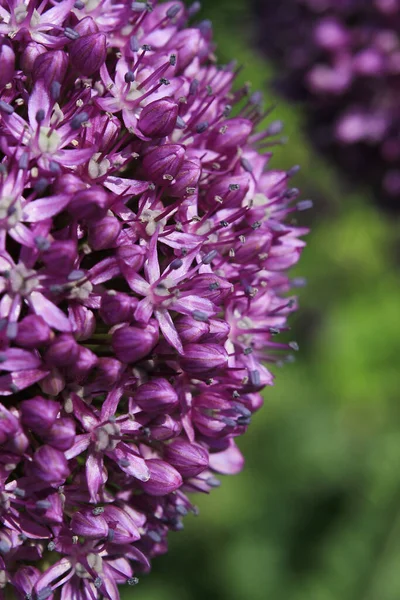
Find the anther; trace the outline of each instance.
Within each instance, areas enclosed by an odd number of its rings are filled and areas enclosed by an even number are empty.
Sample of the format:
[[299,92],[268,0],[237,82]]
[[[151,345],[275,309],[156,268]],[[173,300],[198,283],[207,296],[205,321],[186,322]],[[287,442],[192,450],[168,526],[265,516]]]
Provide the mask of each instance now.
[[93,507],[92,514],[95,516],[97,516],[103,513],[104,511],[104,507],[99,506],[94,508]]
[[173,19],[179,12],[181,7],[177,4],[172,6],[167,10],[166,15],[169,19]]
[[253,370],[249,372],[250,378],[250,383],[255,386],[259,386],[260,384],[260,374],[258,370]]
[[57,101],[59,98],[60,97],[61,85],[58,81],[53,81],[51,84],[50,88],[50,92],[51,98],[55,101]]
[[0,111],[10,115],[14,112],[14,108],[9,104],[6,102],[2,100],[0,100]]
[[29,165],[29,156],[27,152],[23,152],[20,157],[19,160],[18,164],[19,168],[23,170],[27,170]]
[[303,211],[311,209],[313,207],[313,203],[312,200],[305,200],[298,202],[296,205],[297,210],[299,211]]
[[39,109],[36,114],[35,118],[36,118],[37,123],[41,123],[44,120],[45,116],[45,111],[43,109]]
[[203,322],[207,322],[208,320],[208,315],[202,311],[198,310],[194,310],[192,313],[193,318],[198,321]]
[[89,116],[87,112],[81,112],[73,117],[70,123],[70,127],[74,130],[78,130],[84,122],[88,120]]
[[75,31],[75,30],[69,27],[66,27],[64,30],[64,35],[69,39],[73,41],[78,39],[80,36],[79,32]]
[[199,123],[196,127],[196,132],[200,134],[206,131],[207,130],[209,125],[207,121],[206,121]]
[[182,259],[178,258],[175,258],[170,264],[170,269],[175,270],[179,269],[183,264],[183,263]]
[[126,83],[131,83],[135,81],[135,76],[133,72],[131,71],[127,71],[125,74],[124,79]]
[[203,257],[202,262],[204,264],[210,264],[218,254],[216,250],[212,250]]

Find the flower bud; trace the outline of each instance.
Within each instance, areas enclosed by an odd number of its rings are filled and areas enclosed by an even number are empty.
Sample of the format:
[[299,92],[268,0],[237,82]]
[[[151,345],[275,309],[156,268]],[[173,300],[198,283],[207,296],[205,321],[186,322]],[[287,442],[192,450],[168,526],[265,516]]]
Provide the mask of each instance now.
[[35,62],[36,58],[42,54],[48,52],[45,46],[35,42],[29,42],[25,48],[22,55],[21,60],[21,67],[25,74],[27,75],[31,73]]
[[170,177],[174,178],[180,170],[185,154],[185,150],[183,146],[174,144],[167,144],[155,147],[144,156],[143,162],[143,166],[146,174],[151,180],[160,185],[167,184]]
[[42,253],[41,258],[49,271],[54,274],[67,274],[72,271],[75,262],[78,256],[77,245],[75,240],[70,239],[68,240],[57,240],[53,241],[48,249]]
[[159,335],[158,326],[155,322],[151,320],[144,329],[136,327],[131,327],[125,326],[118,329],[113,333],[112,340],[112,346],[118,359],[125,363],[133,363],[146,357],[154,348],[158,341]]
[[21,596],[25,598],[28,597],[33,597],[33,593],[34,587],[41,575],[40,570],[30,565],[28,566],[23,566],[18,569],[14,575],[12,579],[12,584]]
[[127,294],[109,292],[102,295],[100,310],[100,315],[103,321],[108,325],[115,325],[119,323],[129,322],[132,320],[133,308],[132,299]]
[[68,210],[73,217],[78,220],[83,220],[90,221],[103,218],[106,214],[108,208],[109,200],[108,194],[101,188],[97,186],[91,186],[91,188],[78,191],[72,199],[68,206]]
[[214,207],[218,201],[219,198],[223,200],[224,207],[237,207],[241,206],[244,199],[249,190],[250,180],[249,174],[242,174],[244,175],[228,176],[223,176],[210,186],[206,195],[207,206]]
[[99,29],[95,21],[90,16],[86,16],[81,20],[74,26],[74,31],[78,33],[81,36],[97,33]]
[[134,400],[144,411],[148,412],[158,411],[167,412],[173,409],[179,402],[178,396],[171,384],[166,379],[160,378],[155,378],[143,384],[135,391]]
[[105,61],[107,52],[106,37],[104,33],[91,33],[74,40],[70,45],[70,59],[72,64],[80,74],[87,76],[91,75],[97,71]]
[[221,344],[225,343],[229,335],[230,331],[230,325],[225,321],[221,319],[209,319],[209,332],[203,336],[201,341],[205,343],[210,343]]
[[178,489],[182,484],[182,478],[179,472],[172,466],[168,463],[158,459],[148,459],[146,464],[150,472],[150,479],[144,482],[140,482],[141,486],[147,494],[154,496],[162,496],[170,493]]
[[123,268],[123,266],[129,267],[134,272],[140,271],[143,266],[144,262],[146,258],[146,249],[143,247],[135,245],[123,245],[118,248],[117,252],[117,256],[120,267]]
[[42,317],[35,315],[28,315],[21,320],[18,324],[17,336],[16,337],[16,342],[20,347],[33,349],[42,345],[48,343],[51,337],[51,330]]
[[81,511],[73,514],[71,521],[71,529],[75,535],[81,536],[87,539],[99,539],[107,537],[108,531],[108,525],[102,514],[97,515],[93,514],[93,511]]
[[154,101],[145,106],[142,111],[138,123],[139,128],[144,135],[151,138],[159,138],[169,135],[175,127],[176,121],[178,114],[178,105],[170,98],[166,97]]
[[140,533],[137,525],[134,520],[134,511],[129,511],[129,507],[122,508],[108,504],[104,510],[103,516],[106,522],[112,531],[112,542],[116,544],[129,544],[141,538]]
[[111,216],[107,216],[89,225],[88,234],[88,241],[90,246],[95,250],[101,250],[113,247],[121,230],[121,222],[115,217]]
[[60,410],[60,406],[58,402],[52,400],[48,400],[37,395],[36,397],[22,401],[20,406],[21,412],[21,421],[24,426],[40,435],[49,430],[55,421]]
[[224,348],[215,344],[189,344],[184,347],[184,355],[180,360],[181,366],[191,377],[200,378],[208,378],[227,366],[228,356]]
[[74,420],[67,418],[57,418],[54,422],[50,429],[46,432],[45,439],[46,443],[55,448],[62,451],[68,450],[74,443],[76,434]]
[[184,161],[176,177],[176,181],[168,188],[168,192],[173,196],[178,197],[190,193],[191,188],[196,188],[201,174],[201,164],[199,159],[195,158],[192,158]]
[[76,176],[71,173],[66,173],[57,178],[55,185],[55,193],[60,194],[66,194],[72,196],[79,191],[87,189],[84,183]]
[[209,463],[207,450],[198,444],[191,443],[181,438],[177,438],[165,447],[164,458],[181,473],[182,477],[193,477],[199,474],[207,468]]
[[116,118],[109,118],[111,116],[99,114],[90,118],[91,127],[86,129],[86,139],[88,143],[95,145],[98,149],[100,151],[107,149],[116,141],[121,129],[120,121]]
[[220,154],[226,154],[232,152],[236,152],[237,148],[242,148],[246,143],[248,138],[252,131],[253,126],[250,120],[237,117],[226,121],[221,124],[219,124],[210,132],[208,140],[210,149]]
[[209,324],[206,322],[197,320],[190,316],[185,315],[176,319],[175,325],[176,329],[183,344],[187,344],[192,343],[197,341],[209,332]]
[[6,444],[7,440],[15,436],[20,428],[17,417],[15,416],[9,411],[0,403],[0,444]]
[[86,348],[87,347],[78,346],[79,350],[78,356],[76,360],[69,368],[67,374],[69,379],[75,380],[79,383],[82,383],[86,378],[93,367],[95,367],[97,360],[97,355],[93,353],[90,349]]
[[46,483],[61,484],[65,481],[69,474],[68,464],[66,459],[64,453],[47,445],[43,445],[34,453],[32,467],[33,474]]
[[0,62],[1,66],[0,73],[0,90],[7,84],[11,82],[14,76],[15,70],[15,55],[12,48],[7,44],[3,43],[0,48]]
[[150,431],[150,438],[159,441],[164,441],[175,437],[181,433],[182,427],[181,422],[168,415],[160,415],[150,422],[147,427]]
[[92,381],[89,386],[90,391],[107,390],[113,386],[120,378],[123,372],[124,368],[120,361],[113,358],[104,357],[100,357],[97,362],[94,374],[91,373]]
[[171,39],[169,46],[177,55],[177,68],[180,72],[185,69],[199,53],[199,50],[203,43],[201,32],[197,29],[193,28],[189,28],[177,32]]
[[79,355],[79,346],[71,335],[66,334],[62,334],[58,336],[47,350],[44,357],[47,364],[58,367],[67,367],[74,364],[77,360]]
[[82,341],[90,338],[96,329],[96,321],[93,313],[91,310],[80,304],[73,304],[68,307],[68,316],[73,328],[75,339]]
[[211,273],[206,273],[195,276],[190,282],[190,287],[187,285],[183,285],[181,289],[189,289],[194,293],[201,298],[206,298],[217,305],[221,305],[224,301],[227,298],[231,295],[233,287],[231,282],[222,277],[220,277]]
[[33,65],[32,72],[32,76],[34,83],[41,79],[48,88],[49,88],[52,82],[55,81],[62,83],[65,77],[68,66],[68,58],[65,52],[58,50],[53,51],[48,51],[37,56]]
[[39,381],[38,383],[43,393],[47,394],[51,396],[57,396],[64,389],[65,385],[65,380],[61,373],[54,367],[47,376]]

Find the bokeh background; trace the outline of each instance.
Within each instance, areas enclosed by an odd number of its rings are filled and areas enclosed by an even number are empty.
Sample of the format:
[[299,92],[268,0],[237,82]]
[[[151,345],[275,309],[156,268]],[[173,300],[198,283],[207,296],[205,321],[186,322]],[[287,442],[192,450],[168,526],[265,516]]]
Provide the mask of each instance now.
[[292,321],[291,337],[300,343],[295,362],[276,370],[276,385],[265,392],[265,406],[255,417],[246,437],[238,442],[247,459],[243,474],[222,480],[222,486],[210,496],[195,497],[201,515],[186,518],[184,531],[170,535],[170,554],[155,560],[151,575],[141,577],[139,586],[123,591],[123,600],[269,600],[400,600],[400,419],[398,363],[400,354],[399,275],[400,249],[399,218],[380,211],[366,189],[355,191],[347,187],[335,170],[314,153],[302,132],[302,106],[290,106],[272,92],[273,65],[266,63],[254,48],[254,34],[249,3],[244,0],[203,0],[202,18],[212,19],[220,63],[236,58],[244,67],[238,82],[250,81],[253,90],[264,89],[267,104],[276,104],[272,118],[284,120],[288,144],[276,148],[273,165],[278,168],[300,164],[302,168],[293,183],[302,189],[303,197],[314,199],[314,208],[301,219],[312,228],[303,257],[294,274],[305,277],[309,283],[300,292],[300,310]]

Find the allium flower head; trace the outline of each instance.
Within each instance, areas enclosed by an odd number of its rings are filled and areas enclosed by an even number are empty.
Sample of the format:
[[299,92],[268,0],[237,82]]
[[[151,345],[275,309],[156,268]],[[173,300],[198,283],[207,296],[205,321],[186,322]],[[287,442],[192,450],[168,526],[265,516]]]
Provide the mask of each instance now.
[[280,128],[272,125],[261,134],[254,129],[263,117],[259,94],[233,90],[234,66],[216,67],[209,22],[188,25],[197,5],[187,10],[181,2],[47,1],[0,0],[1,67],[0,84],[0,396],[0,594],[4,596],[11,586],[22,600],[118,598],[118,585],[137,583],[136,572],[149,570],[151,557],[166,551],[167,531],[182,528],[182,517],[194,508],[185,493],[195,491],[208,492],[218,484],[217,474],[238,473],[244,461],[234,441],[248,427],[252,413],[262,405],[260,390],[274,381],[264,362],[277,360],[290,346],[273,340],[296,305],[286,270],[297,262],[304,243],[298,237],[306,231],[285,221],[304,207],[288,184],[291,174],[269,169],[270,156],[259,153]]
[[308,130],[317,147],[333,159],[339,165],[350,181],[356,181],[372,188],[378,202],[398,210],[400,204],[400,0],[284,0],[277,2],[270,0],[253,0],[260,47],[276,60],[280,68],[278,79],[279,89],[291,98],[306,100]]

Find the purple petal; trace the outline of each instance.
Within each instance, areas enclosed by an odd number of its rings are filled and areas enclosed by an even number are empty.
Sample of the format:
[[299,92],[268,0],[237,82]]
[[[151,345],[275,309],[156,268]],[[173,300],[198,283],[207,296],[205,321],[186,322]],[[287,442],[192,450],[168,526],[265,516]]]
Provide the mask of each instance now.
[[113,192],[119,195],[129,195],[129,196],[141,194],[148,189],[148,185],[149,185],[147,181],[141,181],[110,176],[104,181],[104,186]]
[[22,245],[26,246],[31,248],[35,246],[34,237],[30,229],[21,223],[19,223],[9,231],[9,235],[16,241]]
[[29,301],[35,313],[36,314],[42,317],[49,326],[63,332],[69,332],[72,330],[72,326],[68,318],[62,310],[60,309],[39,292],[32,292],[29,298]]
[[90,443],[90,434],[83,434],[75,436],[75,442],[72,447],[65,452],[65,456],[67,460],[69,460],[81,454],[89,447]]
[[67,205],[70,199],[69,195],[60,194],[62,195],[57,195],[39,199],[26,205],[23,210],[23,219],[27,222],[37,222],[54,216],[62,211]]
[[115,460],[123,471],[129,475],[144,482],[149,480],[150,476],[149,470],[144,459],[134,454],[127,444],[120,443],[114,451],[106,453]]
[[4,352],[0,352],[0,369],[7,371],[19,371],[29,369],[35,369],[41,365],[41,359],[32,352],[16,348],[10,348]]
[[86,460],[86,475],[87,483],[90,495],[91,502],[97,503],[99,500],[99,496],[98,492],[100,488],[105,482],[104,478],[103,465],[103,459],[101,455],[90,453]]
[[29,123],[34,131],[38,126],[36,116],[39,110],[44,110],[45,115],[47,115],[50,109],[50,99],[46,88],[42,80],[40,80],[35,83],[33,90],[30,95],[28,105],[28,115]]
[[174,324],[168,310],[164,309],[160,309],[155,311],[155,315],[158,321],[161,330],[167,342],[171,345],[177,350],[179,354],[183,354],[184,352],[182,344]]
[[4,375],[0,377],[0,396],[8,396],[13,394],[16,392],[11,387],[15,386],[18,390],[22,390],[32,385],[47,376],[49,372],[45,370],[37,369],[32,370],[24,370],[16,373]]
[[244,458],[240,451],[233,441],[231,439],[231,444],[229,448],[221,452],[210,454],[209,459],[210,468],[211,468],[219,473],[226,475],[231,475],[238,474],[242,470],[244,463]]

